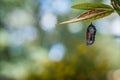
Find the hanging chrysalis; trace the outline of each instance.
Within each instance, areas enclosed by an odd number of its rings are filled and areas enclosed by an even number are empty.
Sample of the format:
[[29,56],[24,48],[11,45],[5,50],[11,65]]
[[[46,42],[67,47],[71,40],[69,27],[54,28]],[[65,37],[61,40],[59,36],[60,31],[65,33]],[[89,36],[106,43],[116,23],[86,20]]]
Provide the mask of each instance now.
[[87,44],[88,46],[93,44],[95,40],[96,30],[95,26],[91,23],[88,27],[87,29],[86,38]]

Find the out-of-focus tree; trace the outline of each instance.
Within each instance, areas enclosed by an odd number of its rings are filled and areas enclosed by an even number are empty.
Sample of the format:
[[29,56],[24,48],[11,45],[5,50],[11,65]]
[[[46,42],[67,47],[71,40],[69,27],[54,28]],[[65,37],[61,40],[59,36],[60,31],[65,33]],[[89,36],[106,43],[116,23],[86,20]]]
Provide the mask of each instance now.
[[[0,0],[0,76],[1,74],[0,79],[6,78],[4,79],[10,78],[8,80],[12,78],[16,80],[107,80],[107,74],[111,67],[109,65],[110,55],[111,51],[107,51],[112,48],[109,47],[107,50],[102,46],[108,46],[103,43],[109,42],[107,41],[111,42],[113,41],[109,41],[107,37],[101,35],[98,31],[96,41],[94,45],[89,47],[85,45],[85,42],[86,28],[88,25],[88,23],[78,23],[66,25],[54,25],[58,22],[72,18],[72,16],[76,16],[77,14],[82,12],[83,11],[78,11],[78,13],[75,13],[76,10],[70,9],[71,2],[72,4],[87,2],[96,2],[96,0],[53,0],[55,1],[49,0]],[[97,0],[97,2],[102,2],[99,0]],[[102,39],[104,41],[101,41],[101,37]]]

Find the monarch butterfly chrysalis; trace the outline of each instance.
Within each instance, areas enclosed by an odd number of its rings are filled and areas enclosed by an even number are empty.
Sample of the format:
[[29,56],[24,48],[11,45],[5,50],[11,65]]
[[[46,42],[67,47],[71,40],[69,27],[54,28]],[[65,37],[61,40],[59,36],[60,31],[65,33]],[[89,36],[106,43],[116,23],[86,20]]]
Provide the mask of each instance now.
[[88,27],[87,29],[86,36],[86,42],[87,46],[92,45],[93,44],[95,40],[96,30],[95,26],[91,23]]

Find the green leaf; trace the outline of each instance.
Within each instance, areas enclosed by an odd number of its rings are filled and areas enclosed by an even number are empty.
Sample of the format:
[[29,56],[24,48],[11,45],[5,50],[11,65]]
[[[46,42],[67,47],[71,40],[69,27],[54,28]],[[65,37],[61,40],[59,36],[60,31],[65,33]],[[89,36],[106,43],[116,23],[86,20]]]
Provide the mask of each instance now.
[[107,16],[114,12],[114,10],[91,10],[89,11],[88,11],[82,14],[76,18],[74,18],[74,19],[63,22],[59,23],[61,24],[64,24],[78,22],[90,22],[94,20],[102,18]]
[[118,0],[111,0],[111,3],[114,8],[119,15],[120,17],[120,1]]
[[80,3],[82,4],[77,4],[73,6],[72,7],[72,8],[77,9],[87,10],[98,9],[110,10],[113,9],[111,6],[105,4],[97,3]]

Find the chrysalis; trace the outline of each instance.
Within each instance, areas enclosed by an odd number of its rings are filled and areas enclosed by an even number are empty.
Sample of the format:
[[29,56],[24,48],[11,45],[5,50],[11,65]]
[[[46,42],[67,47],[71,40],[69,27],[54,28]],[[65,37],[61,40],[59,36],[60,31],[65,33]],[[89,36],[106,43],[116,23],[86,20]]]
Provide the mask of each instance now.
[[86,37],[86,41],[88,42],[86,42],[88,46],[93,44],[95,40],[96,30],[95,26],[91,23],[88,27],[87,30]]

